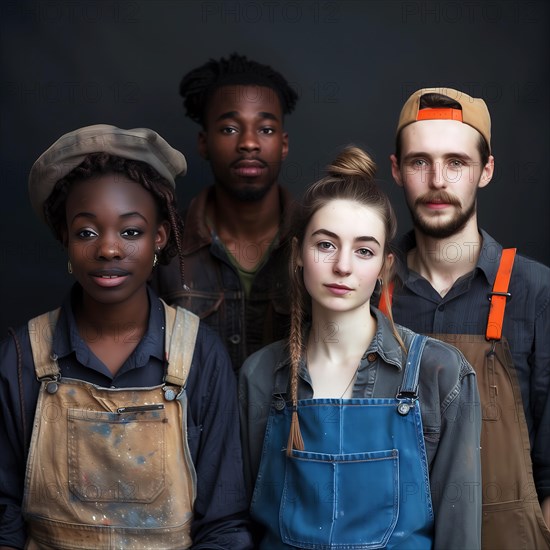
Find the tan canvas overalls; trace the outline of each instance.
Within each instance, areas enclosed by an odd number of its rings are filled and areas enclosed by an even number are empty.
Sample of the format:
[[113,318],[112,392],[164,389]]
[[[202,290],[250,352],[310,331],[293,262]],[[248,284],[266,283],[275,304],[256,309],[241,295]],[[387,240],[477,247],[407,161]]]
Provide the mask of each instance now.
[[59,309],[29,321],[29,335],[40,335],[31,341],[36,374],[41,383],[27,464],[23,510],[29,533],[26,549],[90,549],[184,549],[191,546],[190,530],[196,493],[196,475],[187,442],[187,400],[184,388],[191,363],[198,324],[196,316],[180,308],[176,309],[164,305],[166,320],[165,347],[169,364],[164,384],[155,387],[115,389],[101,387],[79,380],[61,378],[56,356],[51,356],[51,337]]
[[[482,550],[538,550],[550,548],[550,531],[544,522],[534,483],[529,438],[520,389],[508,342],[502,335],[502,327],[506,302],[509,297],[508,288],[516,249],[504,249],[490,299],[491,303],[485,336],[465,334],[431,334],[436,338],[453,345],[461,350],[476,372],[482,410],[481,455],[483,493]],[[387,311],[387,305],[381,299],[380,310]]]

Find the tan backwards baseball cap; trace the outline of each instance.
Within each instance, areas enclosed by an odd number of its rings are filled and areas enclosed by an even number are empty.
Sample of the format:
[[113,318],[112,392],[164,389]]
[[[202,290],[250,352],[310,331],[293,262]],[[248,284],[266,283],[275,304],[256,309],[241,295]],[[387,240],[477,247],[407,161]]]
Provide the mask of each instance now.
[[39,218],[46,223],[43,208],[44,203],[51,193],[56,183],[84,161],[87,155],[101,152],[128,159],[141,161],[150,165],[175,188],[175,176],[185,175],[187,168],[186,160],[183,154],[169,145],[157,132],[146,128],[122,129],[109,125],[100,124],[84,127],[65,134],[52,144],[34,163],[29,174],[28,187],[32,206]]
[[[396,136],[406,125],[422,120],[455,120],[469,125],[478,131],[485,138],[490,150],[491,146],[491,121],[489,112],[485,101],[480,98],[474,98],[463,92],[450,88],[424,88],[416,91],[407,99],[401,111],[396,132]],[[445,107],[441,108],[430,108],[420,109],[420,100],[422,96],[431,93],[436,93],[446,96],[460,104],[462,110]]]

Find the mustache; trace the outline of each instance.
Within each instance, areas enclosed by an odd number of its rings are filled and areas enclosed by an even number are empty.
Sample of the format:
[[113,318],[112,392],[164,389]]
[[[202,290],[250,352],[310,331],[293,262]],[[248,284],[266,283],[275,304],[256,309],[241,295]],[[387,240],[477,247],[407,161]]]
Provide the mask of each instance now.
[[459,199],[445,191],[430,191],[418,197],[415,201],[416,206],[423,204],[434,203],[443,203],[448,204],[459,207],[461,206]]

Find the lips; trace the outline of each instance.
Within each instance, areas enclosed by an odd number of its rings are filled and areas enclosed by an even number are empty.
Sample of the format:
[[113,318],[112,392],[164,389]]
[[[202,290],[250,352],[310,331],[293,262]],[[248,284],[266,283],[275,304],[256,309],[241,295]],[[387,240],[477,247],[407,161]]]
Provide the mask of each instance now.
[[130,274],[130,273],[124,270],[116,268],[111,269],[107,269],[97,270],[90,273],[90,275],[94,281],[97,285],[106,288],[110,288],[118,286],[122,284]]
[[232,164],[232,168],[239,176],[244,177],[256,177],[260,175],[264,172],[267,167],[266,163],[258,159],[240,159]]
[[125,276],[129,275],[128,271],[118,268],[112,268],[108,269],[95,270],[89,273],[92,277],[107,278],[113,278]]
[[433,209],[442,209],[446,208],[451,205],[449,203],[433,201],[431,202],[426,202],[422,203],[428,208]]
[[335,284],[325,284],[327,285],[323,285],[333,294],[338,295],[343,295],[347,294],[353,290],[345,285]]

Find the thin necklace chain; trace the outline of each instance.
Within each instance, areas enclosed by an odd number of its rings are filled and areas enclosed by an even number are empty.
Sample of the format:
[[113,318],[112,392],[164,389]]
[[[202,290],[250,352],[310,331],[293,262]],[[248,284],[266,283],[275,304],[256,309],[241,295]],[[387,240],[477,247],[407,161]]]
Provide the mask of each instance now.
[[361,363],[359,361],[359,364],[355,370],[352,376],[352,377],[344,390],[340,397],[340,399],[342,399],[351,385],[354,381],[355,379]]

